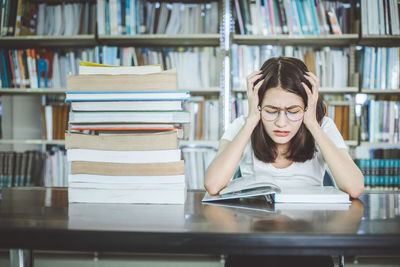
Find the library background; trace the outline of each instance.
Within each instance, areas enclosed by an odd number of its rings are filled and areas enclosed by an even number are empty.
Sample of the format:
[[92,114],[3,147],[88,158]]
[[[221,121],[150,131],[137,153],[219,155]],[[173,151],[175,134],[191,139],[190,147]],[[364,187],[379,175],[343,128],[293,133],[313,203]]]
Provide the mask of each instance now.
[[215,154],[220,136],[232,120],[247,113],[246,76],[259,68],[267,58],[279,56],[300,57],[321,80],[320,92],[327,106],[328,116],[333,119],[345,139],[352,157],[363,172],[367,191],[398,191],[400,187],[400,76],[399,49],[400,45],[399,2],[395,0],[370,1],[366,0],[329,1],[325,0],[254,0],[208,1],[184,0],[178,1],[126,0],[0,0],[0,89],[0,187],[27,186],[68,187],[68,167],[64,138],[68,123],[70,104],[65,101],[67,75],[78,74],[80,60],[110,65],[132,66],[161,64],[163,69],[177,68],[178,89],[190,91],[191,97],[184,105],[184,109],[190,112],[191,124],[183,128],[183,136],[178,143],[185,157],[185,173],[187,188],[203,190],[204,170]]

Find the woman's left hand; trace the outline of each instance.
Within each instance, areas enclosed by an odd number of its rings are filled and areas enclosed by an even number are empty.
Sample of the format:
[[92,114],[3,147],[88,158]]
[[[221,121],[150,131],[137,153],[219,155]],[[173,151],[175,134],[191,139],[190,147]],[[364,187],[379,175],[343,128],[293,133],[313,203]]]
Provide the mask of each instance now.
[[312,87],[311,90],[303,81],[302,83],[303,87],[304,87],[308,97],[308,102],[307,109],[305,112],[303,121],[306,127],[310,130],[312,130],[309,128],[319,125],[317,120],[316,113],[318,98],[318,91],[320,82],[317,76],[311,72],[307,72],[304,76],[310,83]]

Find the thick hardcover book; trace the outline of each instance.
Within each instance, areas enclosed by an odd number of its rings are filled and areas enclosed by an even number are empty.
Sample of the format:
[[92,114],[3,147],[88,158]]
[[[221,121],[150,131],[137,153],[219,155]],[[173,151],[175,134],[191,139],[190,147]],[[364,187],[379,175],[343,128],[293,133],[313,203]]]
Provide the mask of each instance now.
[[178,89],[176,72],[164,71],[164,72],[148,74],[123,74],[117,75],[105,74],[83,75],[71,75],[67,77],[67,90],[70,91],[145,91],[150,91],[154,90],[157,91],[161,90],[165,91],[176,90]]
[[190,123],[190,113],[185,111],[121,111],[99,112],[78,112],[74,111],[70,113],[70,123]]
[[111,133],[115,131],[158,131],[177,130],[178,132],[182,132],[182,128],[173,124],[164,123],[160,124],[152,123],[139,124],[133,123],[116,123],[112,124],[101,123],[97,124],[70,124],[70,130],[86,130],[103,131],[107,131]]
[[348,194],[332,186],[328,186],[324,187],[320,186],[312,186],[297,188],[282,188],[263,179],[248,176],[250,177],[243,177],[232,180],[218,195],[211,195],[206,193],[203,199],[203,202],[214,201],[218,201],[231,199],[246,198],[264,195],[265,196],[276,203],[350,203],[349,196]]
[[134,133],[127,135],[103,135],[105,136],[83,134],[79,133],[66,133],[65,138],[65,145],[66,149],[84,149],[103,150],[126,151],[132,150],[141,151],[148,150],[146,151],[158,150],[178,149],[178,140],[176,131],[164,131],[166,132],[142,133]]
[[67,149],[67,157],[68,161],[85,161],[98,162],[131,163],[148,163],[171,162],[175,162],[181,160],[181,151],[178,149],[169,150],[135,151],[119,151],[109,150],[87,149]]
[[97,162],[77,161],[71,162],[71,174],[85,174],[104,175],[127,176],[150,176],[173,175],[180,175],[184,174],[184,162],[185,161],[181,160],[176,162],[156,163],[111,163]]
[[144,111],[148,110],[159,111],[175,111],[182,110],[182,101],[92,101],[88,102],[71,102],[71,109],[74,111],[135,111]]
[[77,188],[68,188],[68,198],[70,203],[76,202],[89,203],[132,203],[165,204],[184,204],[186,197],[186,189],[168,189],[170,190],[149,189],[145,190],[141,189],[136,190],[134,189],[99,189]]
[[110,102],[123,101],[182,101],[189,100],[190,96],[190,92],[181,90],[167,91],[158,91],[160,90],[152,91],[112,91],[82,91],[76,92],[66,91],[66,102],[85,101],[108,101]]

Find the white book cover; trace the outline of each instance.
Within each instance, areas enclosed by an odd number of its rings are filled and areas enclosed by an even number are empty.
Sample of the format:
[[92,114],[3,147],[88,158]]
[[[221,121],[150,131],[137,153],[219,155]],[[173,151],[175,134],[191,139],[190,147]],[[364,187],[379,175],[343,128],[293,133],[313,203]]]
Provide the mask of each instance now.
[[160,111],[165,110],[182,110],[182,101],[93,101],[89,102],[71,102],[71,109],[74,111],[116,111],[120,110],[135,111],[156,110]]
[[109,190],[107,189],[116,190],[120,189],[123,190],[177,190],[181,189],[184,190],[186,186],[184,182],[182,183],[171,183],[157,184],[153,183],[149,184],[143,183],[140,184],[136,183],[116,183],[110,182],[106,183],[74,182],[70,181],[68,186],[70,190],[71,188],[92,189],[104,189]]
[[97,6],[96,4],[97,12],[96,11],[97,18],[98,35],[103,35],[106,33],[105,28],[105,11],[106,7],[105,4],[106,0],[97,0]]
[[68,199],[70,203],[132,203],[155,204],[184,204],[186,197],[186,189],[162,190],[139,190],[129,189],[125,190],[121,189],[98,189],[76,188],[69,188],[68,193]]
[[108,176],[104,175],[82,174],[68,174],[68,181],[71,183],[104,183],[127,184],[148,184],[146,185],[155,184],[159,185],[164,184],[178,184],[185,183],[185,175],[177,175],[155,176]]
[[283,202],[284,203],[350,203],[349,196],[348,194],[334,187],[330,186],[308,186],[310,187],[296,188],[282,188],[280,192],[275,194],[274,201],[277,203]]
[[181,158],[181,152],[179,149],[175,150],[166,150],[144,151],[111,151],[103,150],[81,149],[67,149],[67,155],[68,161],[79,161],[100,162],[123,163],[149,163],[172,162],[179,161]]
[[182,101],[190,99],[190,95],[188,91],[182,91],[176,90],[178,91],[116,91],[108,92],[104,91],[100,92],[92,92],[76,91],[72,92],[68,91],[66,93],[66,102],[75,101],[116,101],[141,100],[145,101],[154,100],[180,100]]

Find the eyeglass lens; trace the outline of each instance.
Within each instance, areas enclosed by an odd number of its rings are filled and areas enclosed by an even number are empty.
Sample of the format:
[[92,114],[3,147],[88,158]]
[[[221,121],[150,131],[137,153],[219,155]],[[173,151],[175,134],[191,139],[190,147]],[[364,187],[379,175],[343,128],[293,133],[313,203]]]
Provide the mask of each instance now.
[[287,108],[280,108],[272,106],[264,106],[262,110],[262,115],[265,120],[269,121],[273,121],[277,119],[282,109],[284,111],[288,119],[292,121],[297,121],[302,119],[304,115],[304,111],[302,107],[295,105],[297,106],[291,106]]

